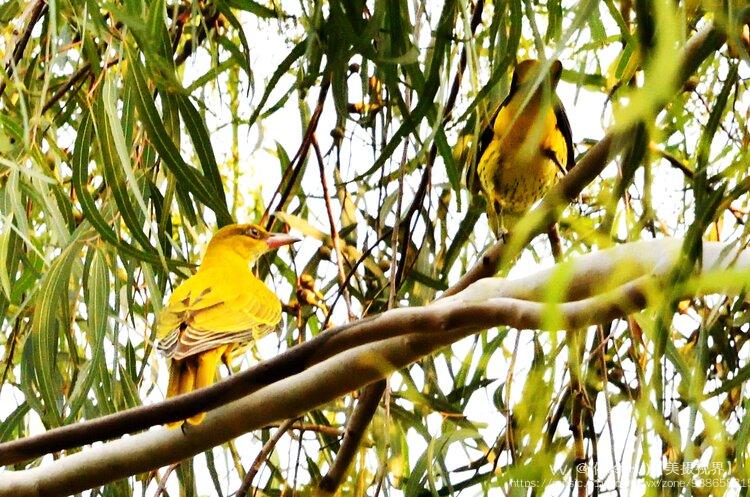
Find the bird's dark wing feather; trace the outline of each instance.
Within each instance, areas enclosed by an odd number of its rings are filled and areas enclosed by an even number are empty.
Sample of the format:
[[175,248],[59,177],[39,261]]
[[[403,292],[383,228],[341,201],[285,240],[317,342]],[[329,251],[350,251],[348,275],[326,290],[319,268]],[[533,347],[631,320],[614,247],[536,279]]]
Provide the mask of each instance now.
[[571,126],[562,103],[559,98],[555,97],[554,111],[555,113],[557,123],[557,127],[563,135],[566,144],[567,154],[565,167],[568,172],[574,167],[575,161]]

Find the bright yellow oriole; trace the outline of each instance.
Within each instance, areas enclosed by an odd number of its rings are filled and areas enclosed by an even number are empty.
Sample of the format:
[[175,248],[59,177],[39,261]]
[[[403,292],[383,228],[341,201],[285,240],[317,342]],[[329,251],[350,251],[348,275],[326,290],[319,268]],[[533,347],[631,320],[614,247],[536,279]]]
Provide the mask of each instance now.
[[564,109],[555,92],[562,70],[562,64],[556,60],[552,63],[549,72],[543,75],[539,83],[541,64],[538,60],[524,60],[517,65],[513,75],[509,94],[499,107],[479,139],[477,172],[480,185],[485,196],[488,218],[493,232],[499,236],[529,209],[531,205],[545,195],[560,175],[564,174],[574,166],[574,160],[571,128]]
[[[298,240],[286,234],[269,233],[260,226],[251,224],[234,224],[223,227],[215,234],[209,243],[198,271],[176,288],[157,318],[158,350],[171,361],[167,398],[211,385],[215,378],[218,361],[222,358],[228,363],[235,349],[263,336],[274,329],[281,319],[281,304],[276,295],[251,272],[250,265],[266,252]],[[200,423],[206,414],[202,413],[187,419],[192,424]]]

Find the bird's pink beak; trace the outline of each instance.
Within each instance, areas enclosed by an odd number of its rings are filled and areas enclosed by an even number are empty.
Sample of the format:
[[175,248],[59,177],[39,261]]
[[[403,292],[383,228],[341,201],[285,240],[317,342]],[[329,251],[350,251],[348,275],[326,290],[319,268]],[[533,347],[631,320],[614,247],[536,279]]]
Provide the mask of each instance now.
[[271,249],[275,249],[282,246],[294,243],[301,240],[297,238],[287,234],[281,233],[273,233],[265,240],[270,250]]

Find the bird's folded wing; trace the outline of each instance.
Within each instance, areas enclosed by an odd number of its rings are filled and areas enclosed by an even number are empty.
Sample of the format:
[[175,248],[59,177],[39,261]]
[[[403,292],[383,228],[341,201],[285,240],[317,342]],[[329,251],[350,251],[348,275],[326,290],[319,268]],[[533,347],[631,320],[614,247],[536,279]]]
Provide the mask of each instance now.
[[209,272],[199,272],[176,289],[167,305],[160,314],[157,323],[157,336],[161,338],[157,348],[164,354],[177,360],[227,343],[242,343],[256,339],[273,330],[280,320],[281,308],[278,298],[257,278],[246,275],[213,274]]
[[190,324],[192,328],[209,332],[238,332],[260,326],[275,326],[281,318],[281,308],[278,298],[259,280],[255,279],[248,282],[240,288],[236,288],[236,293],[225,295],[217,305],[208,306],[194,313]]

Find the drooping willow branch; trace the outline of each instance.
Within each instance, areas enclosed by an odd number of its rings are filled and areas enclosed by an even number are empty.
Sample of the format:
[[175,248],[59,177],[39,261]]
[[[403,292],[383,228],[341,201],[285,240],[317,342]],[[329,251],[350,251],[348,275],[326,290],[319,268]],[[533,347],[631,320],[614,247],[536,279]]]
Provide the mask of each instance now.
[[[496,325],[506,325],[521,329],[557,330],[604,323],[659,303],[671,272],[681,261],[682,239],[662,239],[631,243],[583,256],[518,280],[490,278],[479,281],[458,294],[424,307],[396,309],[342,328],[326,341],[311,341],[316,347],[306,355],[308,367],[295,371],[293,350],[249,369],[268,382],[272,364],[290,366],[284,372],[276,370],[278,379],[246,396],[212,410],[200,426],[186,426],[184,430],[156,429],[107,443],[28,470],[3,472],[0,482],[0,496],[70,494],[176,462],[275,421],[292,418],[383,378],[427,355],[466,336]],[[744,292],[750,283],[750,249],[740,250],[728,244],[705,242],[703,256],[693,276],[680,289],[668,289],[684,297],[715,293],[734,295]],[[0,445],[0,454],[5,465],[18,459],[19,441]],[[547,285],[559,285],[560,281],[571,282],[556,302],[546,301]],[[162,409],[171,402],[171,409],[185,395],[152,407]]]

